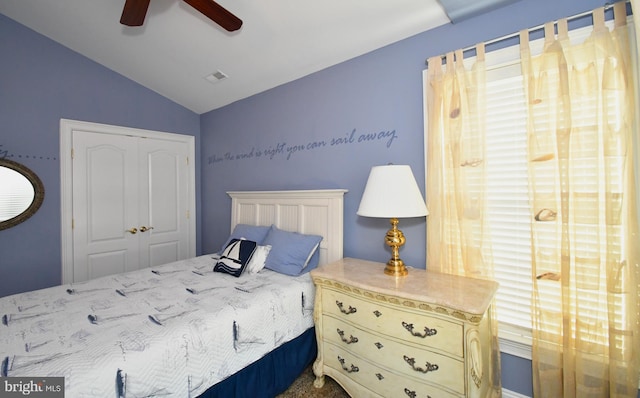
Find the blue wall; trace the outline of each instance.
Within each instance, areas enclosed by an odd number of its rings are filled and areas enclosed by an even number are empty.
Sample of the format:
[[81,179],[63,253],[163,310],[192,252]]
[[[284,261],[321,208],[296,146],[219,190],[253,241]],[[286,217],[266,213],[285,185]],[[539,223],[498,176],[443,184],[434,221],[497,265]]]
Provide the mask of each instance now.
[[[360,218],[355,214],[371,166],[388,163],[410,164],[424,193],[424,162],[422,74],[427,57],[517,32],[521,29],[540,25],[549,20],[570,16],[601,6],[601,0],[562,1],[552,0],[521,0],[508,7],[453,25],[445,25],[260,94],[202,115],[202,198],[205,205],[201,214],[204,252],[214,250],[222,244],[228,231],[218,226],[229,224],[230,202],[224,191],[245,189],[344,188],[350,190],[345,199],[345,256],[385,261],[389,254],[382,237],[388,228],[388,220]],[[407,245],[400,250],[405,263],[420,268],[425,268],[425,219],[410,219],[399,222],[407,238]]]
[[[193,135],[198,147],[200,135],[200,116],[29,29],[0,14],[0,156],[23,163],[40,177],[45,187],[45,197],[43,205],[33,217],[18,226],[0,231],[0,297],[15,293],[61,284],[60,166],[59,121],[63,118],[162,131]],[[196,163],[198,179],[200,163]]]
[[[0,232],[0,296],[58,284],[61,276],[60,228],[59,119],[65,118],[195,135],[198,153],[198,254],[219,249],[228,233],[231,202],[224,191],[321,188],[348,188],[345,200],[345,255],[384,261],[390,256],[382,238],[389,225],[386,220],[359,218],[355,213],[371,166],[385,163],[410,164],[424,193],[422,73],[425,58],[513,33],[551,20],[584,12],[603,5],[603,0],[522,0],[510,6],[457,24],[440,27],[225,107],[199,116],[105,68],[0,15],[0,156],[4,153],[30,167],[43,179],[47,192],[43,207],[24,224]],[[400,226],[407,237],[407,244],[401,251],[402,258],[412,266],[425,268],[425,221],[418,219],[401,220]],[[503,387],[531,397],[531,362],[514,356],[502,354]]]
[[[201,143],[202,171],[202,243],[204,252],[218,250],[228,233],[230,202],[224,191],[233,190],[343,188],[350,190],[345,197],[345,255],[385,262],[390,255],[383,242],[383,236],[388,227],[388,221],[358,217],[355,213],[371,166],[389,163],[410,164],[423,192],[425,184],[424,163],[422,76],[425,58],[507,35],[556,19],[570,16],[602,6],[603,0],[521,0],[508,7],[453,25],[448,25],[423,33],[306,77],[203,115]],[[401,220],[400,226],[408,239],[401,251],[401,256],[408,265],[425,268],[425,219]],[[503,353],[502,358],[504,388],[532,397],[531,361]],[[380,138],[359,142],[360,135],[384,132]],[[395,132],[390,140],[389,131]]]

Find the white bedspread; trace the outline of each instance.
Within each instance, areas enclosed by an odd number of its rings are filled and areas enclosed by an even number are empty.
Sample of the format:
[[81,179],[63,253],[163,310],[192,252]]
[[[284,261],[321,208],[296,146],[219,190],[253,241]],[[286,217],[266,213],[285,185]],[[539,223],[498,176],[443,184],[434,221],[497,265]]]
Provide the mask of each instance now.
[[3,376],[41,377],[46,376],[64,376],[66,397],[161,396],[194,397],[313,326],[314,286],[308,273],[298,277],[290,277],[266,269],[255,275],[244,274],[239,278],[212,272],[214,260],[207,255],[158,267],[5,297],[0,299],[0,351]]

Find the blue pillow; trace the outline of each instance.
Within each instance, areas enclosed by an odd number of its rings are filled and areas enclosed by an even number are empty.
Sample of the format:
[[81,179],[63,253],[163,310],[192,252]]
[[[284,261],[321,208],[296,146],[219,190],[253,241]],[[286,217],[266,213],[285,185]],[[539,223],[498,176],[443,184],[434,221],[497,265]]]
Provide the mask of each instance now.
[[288,275],[297,276],[318,266],[319,258],[319,247],[322,237],[317,235],[310,235],[280,230],[276,226],[272,226],[266,237],[262,243],[264,245],[271,245],[271,249],[265,263],[265,267],[274,271]]
[[220,258],[214,267],[213,271],[226,273],[236,277],[240,276],[249,262],[255,251],[257,246],[256,242],[243,239],[232,239],[223,252]]
[[243,224],[237,224],[231,234],[223,245],[218,253],[221,254],[225,249],[231,241],[233,239],[243,239],[241,238],[256,242],[259,246],[261,243],[265,238],[270,230],[271,226],[258,226]]

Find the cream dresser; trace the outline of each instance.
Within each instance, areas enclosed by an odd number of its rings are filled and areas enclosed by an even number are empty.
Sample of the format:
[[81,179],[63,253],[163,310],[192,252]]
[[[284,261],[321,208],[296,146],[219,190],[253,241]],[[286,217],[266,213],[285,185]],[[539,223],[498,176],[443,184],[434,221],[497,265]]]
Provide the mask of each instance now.
[[350,258],[346,258],[310,271],[316,287],[314,316],[318,346],[318,356],[313,366],[316,387],[322,387],[325,375],[332,377],[353,397],[401,397],[420,398],[483,397],[500,396],[493,388],[491,376],[498,373],[491,358],[492,334],[490,310],[493,296],[499,285],[495,282],[450,275],[409,268],[409,276],[397,278],[383,274],[384,264]]

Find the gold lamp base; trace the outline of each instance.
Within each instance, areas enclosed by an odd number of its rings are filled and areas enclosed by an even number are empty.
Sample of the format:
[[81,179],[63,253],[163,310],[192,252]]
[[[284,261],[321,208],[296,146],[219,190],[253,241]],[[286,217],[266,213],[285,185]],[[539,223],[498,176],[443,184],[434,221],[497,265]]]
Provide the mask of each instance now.
[[402,232],[397,227],[399,220],[396,218],[391,218],[390,222],[392,226],[390,230],[386,233],[385,240],[386,244],[391,247],[392,253],[392,257],[386,264],[384,271],[384,274],[397,277],[408,275],[408,271],[403,262],[399,256],[399,248],[405,244],[406,240]]

